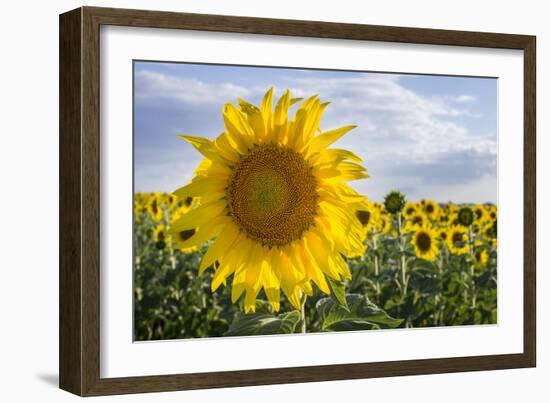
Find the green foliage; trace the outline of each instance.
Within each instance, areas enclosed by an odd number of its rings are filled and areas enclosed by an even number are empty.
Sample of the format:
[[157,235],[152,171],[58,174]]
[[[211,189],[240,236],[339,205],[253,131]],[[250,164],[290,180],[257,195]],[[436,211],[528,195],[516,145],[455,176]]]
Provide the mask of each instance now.
[[345,281],[336,281],[329,277],[327,279],[330,288],[331,294],[335,301],[345,309],[348,309],[348,306],[346,296],[345,285]]
[[273,314],[265,301],[257,301],[257,305],[256,312],[250,314],[238,313],[229,329],[223,336],[265,335],[276,334],[288,334],[297,332],[297,328],[300,322],[300,312],[294,310],[289,312],[278,315]]
[[383,310],[370,301],[366,296],[355,294],[347,294],[345,297],[347,301],[347,309],[330,298],[325,298],[317,301],[316,308],[320,316],[323,330],[341,331],[350,330],[366,330],[384,328],[394,328],[400,325],[402,319],[395,319],[391,317]]
[[[435,261],[431,262],[417,258],[410,243],[410,235],[379,235],[376,242],[370,237],[367,241],[367,251],[362,257],[347,260],[353,277],[349,280],[337,282],[327,278],[332,295],[328,296],[315,289],[312,296],[308,296],[302,312],[296,311],[282,295],[280,312],[273,312],[269,304],[262,301],[266,297],[260,293],[255,314],[244,314],[241,302],[232,304],[230,280],[215,292],[211,292],[212,269],[208,269],[202,276],[198,277],[198,267],[207,246],[189,254],[172,249],[169,243],[160,249],[153,238],[154,223],[148,214],[141,212],[135,225],[134,322],[135,340],[149,340],[291,333],[301,332],[303,314],[308,332],[359,330],[399,327],[415,327],[492,324],[497,322],[497,276],[496,271],[497,255],[495,251],[489,252],[489,260],[484,268],[474,269],[470,254],[452,255],[445,246]],[[407,268],[405,277],[400,269],[403,259]]]
[[234,318],[240,312],[239,307],[231,303],[230,290],[221,290],[212,294],[210,286],[213,271],[208,271],[199,278],[198,268],[202,255],[201,251],[187,254],[167,248],[159,250],[152,238],[152,221],[148,215],[142,214],[134,232],[135,240],[134,301],[134,318],[135,340],[152,340],[222,336],[228,329]]

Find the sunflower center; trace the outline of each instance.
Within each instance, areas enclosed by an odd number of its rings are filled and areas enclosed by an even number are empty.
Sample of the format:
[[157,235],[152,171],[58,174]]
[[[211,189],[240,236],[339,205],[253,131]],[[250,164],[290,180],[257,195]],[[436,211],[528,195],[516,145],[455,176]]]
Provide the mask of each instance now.
[[313,224],[317,209],[318,196],[317,189],[317,180],[313,175],[310,167],[300,154],[288,148],[275,145],[259,145],[254,148],[236,164],[229,182],[228,193],[228,206],[232,217],[243,232],[251,239],[269,247],[285,245],[301,238],[302,234]]
[[463,242],[463,237],[462,233],[457,232],[453,234],[452,239],[453,244],[456,245],[462,242]]
[[416,238],[417,243],[417,247],[423,252],[427,252],[430,250],[432,241],[430,235],[424,232],[419,232],[417,235],[417,240]]
[[412,223],[415,225],[421,225],[423,222],[423,220],[421,216],[415,216],[414,218],[413,216]]

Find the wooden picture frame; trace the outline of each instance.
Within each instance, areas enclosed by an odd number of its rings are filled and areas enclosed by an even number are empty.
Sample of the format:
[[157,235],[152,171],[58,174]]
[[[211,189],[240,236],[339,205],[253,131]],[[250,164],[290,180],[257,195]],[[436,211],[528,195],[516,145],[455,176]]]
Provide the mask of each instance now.
[[[82,396],[101,395],[320,381],[532,367],[536,365],[536,289],[535,285],[536,259],[536,84],[536,42],[534,36],[366,25],[240,17],[86,7],[82,7],[60,15],[60,307],[60,388]],[[309,37],[507,49],[518,49],[524,51],[524,234],[524,306],[523,353],[498,355],[317,366],[118,378],[100,378],[99,256],[100,230],[99,114],[100,109],[99,80],[100,29],[101,25],[110,25]]]

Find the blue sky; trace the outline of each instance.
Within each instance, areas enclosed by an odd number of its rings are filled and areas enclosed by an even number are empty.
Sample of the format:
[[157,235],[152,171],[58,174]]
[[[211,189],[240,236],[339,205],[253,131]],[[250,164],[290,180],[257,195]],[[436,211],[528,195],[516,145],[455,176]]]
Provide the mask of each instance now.
[[321,100],[331,102],[321,122],[321,131],[355,123],[358,127],[338,141],[334,146],[350,149],[362,157],[371,177],[350,184],[373,200],[381,200],[388,191],[399,188],[412,202],[421,198],[431,198],[441,202],[497,202],[497,79],[355,72],[149,62],[135,62],[135,113],[134,117],[135,153],[135,191],[173,191],[189,181],[201,157],[190,145],[176,137],[180,133],[214,138],[223,131],[222,106],[228,102],[236,103],[238,96],[257,105],[267,89],[273,86],[278,96],[289,87],[293,96],[305,97],[319,93]]

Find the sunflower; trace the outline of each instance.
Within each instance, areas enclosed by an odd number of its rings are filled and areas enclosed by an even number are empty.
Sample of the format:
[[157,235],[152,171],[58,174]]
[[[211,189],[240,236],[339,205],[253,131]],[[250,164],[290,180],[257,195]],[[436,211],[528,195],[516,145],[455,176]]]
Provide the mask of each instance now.
[[407,220],[403,229],[403,232],[407,233],[412,232],[426,224],[428,223],[427,219],[422,212],[419,212],[415,214],[408,220]]
[[479,225],[483,224],[484,222],[488,220],[488,212],[485,207],[484,205],[477,205],[473,207],[474,216],[475,218],[474,222]]
[[388,213],[380,212],[379,210],[378,215],[378,219],[375,223],[375,228],[378,233],[383,234],[389,233],[392,229],[392,220]]
[[417,208],[415,204],[413,203],[406,203],[406,204],[403,210],[403,215],[405,219],[409,219],[413,217],[417,212]]
[[436,202],[432,200],[426,200],[423,206],[423,210],[427,218],[431,220],[436,220],[440,212],[440,209]]
[[449,236],[448,230],[446,228],[442,228],[441,230],[440,228],[438,232],[439,238],[442,242],[446,243]]
[[164,215],[163,210],[160,204],[160,196],[157,194],[153,194],[150,199],[147,206],[147,209],[151,217],[154,221],[161,221]]
[[487,215],[492,222],[493,220],[493,222],[497,220],[497,210],[496,206],[492,205],[488,206],[486,206],[487,214]]
[[213,292],[232,275],[232,301],[236,302],[244,294],[244,312],[254,312],[257,295],[262,289],[274,310],[279,310],[281,290],[296,309],[300,309],[304,294],[312,295],[312,282],[324,293],[329,294],[330,290],[325,276],[338,280],[352,277],[344,257],[361,256],[364,251],[365,232],[356,211],[360,209],[364,198],[344,182],[368,177],[359,157],[350,151],[328,147],[356,126],[348,126],[320,133],[319,127],[322,114],[328,103],[322,103],[317,96],[310,97],[300,105],[292,119],[288,115],[289,107],[300,100],[292,99],[288,90],[281,96],[273,110],[273,88],[265,94],[259,108],[239,98],[239,108],[230,103],[223,107],[224,132],[212,141],[201,137],[181,136],[205,157],[191,182],[174,193],[180,198],[198,197],[198,204],[172,224],[171,233],[182,234],[186,231],[195,231],[180,243],[180,247],[195,246],[214,238],[200,264],[199,274],[209,267],[216,266],[211,286]]
[[357,217],[361,223],[364,230],[366,234],[370,233],[376,225],[376,223],[380,220],[379,213],[378,209],[369,201],[366,200],[360,204],[360,206],[356,209],[355,213]]
[[169,193],[171,194],[165,194],[164,197],[164,204],[169,208],[170,208],[176,204],[177,197],[173,194]]
[[474,253],[474,265],[476,269],[483,269],[487,264],[489,257],[489,256],[486,250],[482,249],[478,250]]
[[450,218],[446,210],[440,214],[438,219],[439,225],[445,226],[446,225],[447,225],[450,219]]
[[467,229],[461,226],[456,226],[450,229],[447,240],[447,244],[449,249],[453,254],[458,255],[464,254],[469,252]]
[[147,212],[147,207],[142,193],[136,193],[134,196],[134,221],[137,223],[141,222],[141,214]]
[[163,224],[159,224],[155,229],[153,232],[153,239],[155,243],[155,246],[159,249],[163,249],[166,247],[168,239],[166,232],[166,228]]
[[[198,245],[194,245],[190,247],[182,246],[191,236],[195,234],[195,229],[189,229],[191,230],[175,231],[170,230],[171,239],[173,247],[178,250],[184,253],[190,253],[198,250]],[[180,201],[178,198],[174,204],[174,212],[170,216],[170,221],[171,225],[180,220],[191,208],[193,203],[193,197],[189,197]]]
[[439,252],[437,245],[437,233],[428,225],[424,225],[417,229],[411,239],[411,243],[413,244],[415,251],[416,256],[425,260],[431,261],[435,259]]

